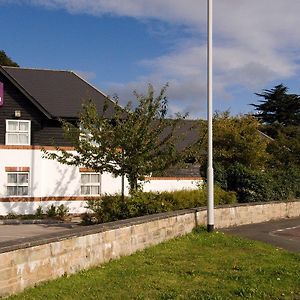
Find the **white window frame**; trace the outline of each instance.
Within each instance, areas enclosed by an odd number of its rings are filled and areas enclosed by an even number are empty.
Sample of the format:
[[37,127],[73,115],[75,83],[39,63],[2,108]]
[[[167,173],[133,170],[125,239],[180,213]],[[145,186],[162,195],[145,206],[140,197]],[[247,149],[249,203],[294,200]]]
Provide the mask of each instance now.
[[[30,145],[31,143],[31,121],[29,120],[25,120],[7,119],[6,122],[6,127],[5,144],[8,145]],[[19,143],[21,142],[15,143],[8,143],[8,135],[10,134],[28,134],[28,143]],[[27,123],[28,125],[28,131],[20,131],[19,129],[15,131],[8,131],[8,123],[11,122],[15,122],[18,124],[18,128],[19,128],[19,124],[20,122]]]
[[81,123],[80,125],[79,123],[80,134],[79,132],[79,141],[85,141],[89,142],[91,146],[98,147],[99,147],[99,144],[95,141],[93,140],[93,136],[86,128],[85,130]]
[[[30,178],[30,172],[26,171],[27,172],[17,171],[12,171],[10,172],[6,172],[6,183],[7,181],[6,190],[7,196],[12,197],[24,197],[29,196]],[[18,183],[18,175],[20,175],[21,174],[27,174],[28,178],[27,182],[22,184],[23,183]],[[12,175],[10,174],[16,174],[17,176],[17,182],[15,183],[9,183],[8,180],[8,175]],[[17,194],[15,195],[9,195],[8,190],[9,187],[17,187]],[[27,187],[27,191],[28,191],[26,195],[22,194],[19,194],[19,187]]]
[[[80,172],[80,194],[83,196],[100,196],[101,194],[101,174],[96,172]],[[99,182],[95,183],[91,182],[91,179],[89,182],[85,183],[82,182],[82,175],[99,175]],[[82,191],[82,187],[95,187],[99,187],[99,194],[92,194],[91,192],[91,188],[90,189],[90,193],[88,194],[83,194]]]

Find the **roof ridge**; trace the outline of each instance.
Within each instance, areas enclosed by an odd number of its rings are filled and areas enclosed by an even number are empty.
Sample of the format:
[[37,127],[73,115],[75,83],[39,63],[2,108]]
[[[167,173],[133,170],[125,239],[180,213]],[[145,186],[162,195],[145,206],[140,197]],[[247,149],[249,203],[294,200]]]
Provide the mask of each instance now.
[[7,68],[21,70],[28,70],[45,71],[62,72],[66,72],[73,73],[73,71],[71,70],[60,70],[54,69],[38,68],[20,67],[6,66],[2,66],[3,68]]
[[114,104],[120,106],[122,105],[118,104],[117,103],[115,100],[111,99],[111,97],[102,91],[101,90],[90,83],[78,74],[77,75],[76,71],[70,71],[70,73],[74,74],[76,76],[81,80],[97,91],[103,95],[103,96]]
[[[106,98],[112,102],[112,103],[117,104],[115,100],[114,100],[108,95],[101,90],[90,83],[77,73],[76,71],[72,70],[59,70],[49,69],[31,68],[15,67],[11,66],[2,66],[3,68],[7,68],[21,70],[29,70],[44,71],[61,72],[65,72],[70,73],[76,76],[81,80],[100,93]],[[119,106],[121,105],[119,104],[118,104]]]

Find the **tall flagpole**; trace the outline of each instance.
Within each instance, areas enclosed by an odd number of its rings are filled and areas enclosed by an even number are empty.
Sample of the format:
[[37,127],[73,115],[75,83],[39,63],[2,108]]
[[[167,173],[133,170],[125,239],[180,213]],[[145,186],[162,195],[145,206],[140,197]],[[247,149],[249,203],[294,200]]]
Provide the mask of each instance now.
[[207,180],[208,197],[207,216],[207,231],[210,232],[214,230],[214,185],[213,156],[213,135],[212,124],[213,114],[212,101],[213,103],[212,82],[213,69],[212,58],[212,45],[213,13],[213,0],[207,0],[207,111],[208,133],[208,157]]

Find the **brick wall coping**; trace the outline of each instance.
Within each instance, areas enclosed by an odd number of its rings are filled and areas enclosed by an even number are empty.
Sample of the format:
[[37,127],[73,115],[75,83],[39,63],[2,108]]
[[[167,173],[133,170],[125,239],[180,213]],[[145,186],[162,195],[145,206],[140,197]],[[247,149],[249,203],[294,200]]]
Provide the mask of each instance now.
[[[197,208],[187,209],[175,211],[161,213],[122,220],[112,222],[89,226],[82,226],[71,229],[66,232],[50,233],[52,234],[42,235],[26,238],[19,239],[11,241],[0,242],[0,253],[3,253],[20,249],[24,249],[49,243],[56,242],[68,239],[68,238],[84,236],[112,230],[124,227],[129,227],[135,225],[146,223],[153,221],[182,215],[206,210],[206,207],[199,207]],[[264,205],[285,203],[290,202],[300,202],[300,198],[292,201],[284,201],[262,202],[248,203],[225,205],[216,206],[215,209],[219,209],[235,207]]]

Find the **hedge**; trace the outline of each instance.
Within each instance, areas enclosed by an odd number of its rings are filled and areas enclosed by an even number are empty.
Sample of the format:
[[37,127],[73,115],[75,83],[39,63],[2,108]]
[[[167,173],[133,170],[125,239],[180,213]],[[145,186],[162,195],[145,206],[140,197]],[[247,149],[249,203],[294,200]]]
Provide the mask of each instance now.
[[[91,212],[83,215],[82,219],[84,224],[102,223],[146,215],[164,212],[196,207],[205,206],[207,202],[207,192],[206,188],[195,190],[185,190],[170,192],[138,192],[130,197],[125,197],[123,198],[119,195],[106,195],[98,199],[88,200],[87,207]],[[215,185],[215,205],[236,203],[236,196],[234,192],[227,192]]]

